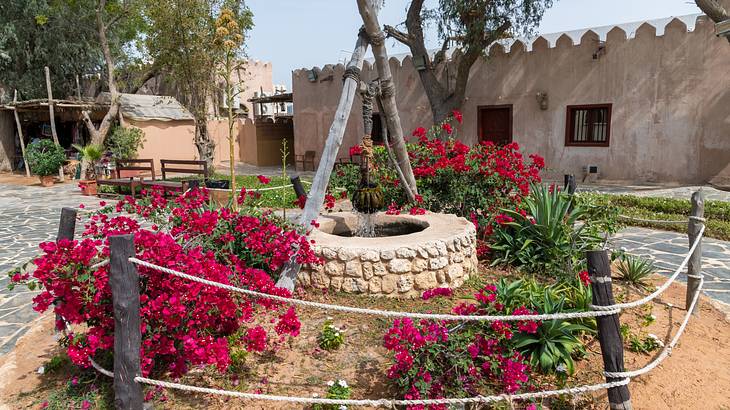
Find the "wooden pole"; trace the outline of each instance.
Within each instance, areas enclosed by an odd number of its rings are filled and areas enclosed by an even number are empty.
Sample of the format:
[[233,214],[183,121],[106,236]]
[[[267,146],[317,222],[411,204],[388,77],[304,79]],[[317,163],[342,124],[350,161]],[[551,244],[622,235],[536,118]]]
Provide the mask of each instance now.
[[[309,193],[306,203],[299,220],[299,224],[304,227],[309,227],[312,220],[316,219],[322,205],[331,174],[342,142],[346,126],[359,85],[359,73],[362,68],[364,57],[368,44],[365,36],[361,34],[358,38],[351,59],[347,65],[342,92],[328,136]],[[296,277],[300,268],[294,257],[285,265],[276,286],[282,287],[291,291],[294,289]]]
[[112,295],[115,326],[114,335],[114,401],[116,410],[140,410],[144,407],[141,385],[133,379],[140,374],[140,354],[141,338],[140,323],[139,276],[135,266],[128,259],[134,255],[134,235],[129,235],[110,236],[110,283]]
[[369,0],[357,0],[358,9],[363,21],[374,56],[380,84],[380,96],[387,125],[391,138],[392,148],[396,156],[397,161],[405,179],[402,183],[409,186],[411,191],[414,195],[418,194],[416,182],[405,143],[400,117],[397,108],[395,87],[393,80],[385,44],[386,35],[381,29],[378,17],[377,1]]
[[[13,111],[17,129],[21,148],[21,154],[22,152],[24,166],[26,173],[26,177],[30,177],[30,173],[29,166],[27,162],[25,150],[25,144],[22,129],[22,127],[16,107],[13,107]],[[14,96],[13,103],[15,104],[17,101],[17,88],[14,92]]]
[[[703,276],[701,259],[702,255],[702,239],[700,238],[697,246],[691,255],[688,262],[687,275],[686,308],[688,310],[698,289]],[[698,190],[691,195],[691,216],[688,222],[688,232],[689,246],[691,247],[694,242],[698,237],[701,229],[704,224],[700,218],[704,218],[704,195],[702,191]],[[697,304],[692,312],[693,315],[698,316],[700,311],[699,311]]]
[[[56,145],[60,145],[57,134],[55,123],[55,116],[53,104],[53,98],[50,77],[50,71],[48,67],[44,67],[46,85],[47,89],[48,96],[49,112],[49,119],[51,127],[52,135],[53,140]],[[64,176],[63,165],[59,168],[59,177],[61,182],[65,181],[64,180]]]
[[[623,342],[620,332],[620,324],[618,314],[596,317],[598,331],[598,335],[605,371],[614,372],[624,372]],[[606,250],[596,250],[586,252],[588,270],[591,281],[593,306],[608,306],[616,303],[612,292],[610,260]],[[625,385],[608,389],[608,397],[611,410],[632,410],[629,388]],[[606,377],[606,382],[614,382],[622,379]]]
[[299,176],[294,176],[290,178],[291,183],[296,194],[298,199],[299,198],[304,195],[306,196],[306,192],[302,184],[301,180]]
[[75,230],[77,214],[77,209],[68,207],[63,207],[61,211],[61,215],[60,219],[58,232],[57,237],[57,241],[63,239],[73,240],[75,234]]
[[577,185],[574,174],[567,174],[565,175],[564,176],[564,189],[569,195],[573,195],[577,189]]

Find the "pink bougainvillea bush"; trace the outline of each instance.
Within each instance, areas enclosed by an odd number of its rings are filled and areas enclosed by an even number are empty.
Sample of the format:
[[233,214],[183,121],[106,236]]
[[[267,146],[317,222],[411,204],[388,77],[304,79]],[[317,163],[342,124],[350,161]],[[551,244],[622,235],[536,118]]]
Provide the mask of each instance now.
[[[518,208],[524,197],[530,194],[530,185],[541,181],[540,173],[545,167],[544,159],[537,154],[525,155],[515,141],[501,147],[487,141],[470,147],[456,139],[456,131],[461,121],[461,114],[455,111],[451,118],[428,131],[421,127],[416,129],[407,147],[420,195],[415,203],[408,205],[396,173],[389,163],[386,147],[376,147],[376,175],[389,205],[386,214],[408,213],[416,215],[425,211],[452,213],[468,218],[477,226],[480,239],[479,253],[485,253],[488,249],[485,242],[492,234],[496,224],[495,217],[503,208],[512,209]],[[359,177],[356,164],[338,167],[331,180],[331,186],[344,187],[351,191],[357,188]]]
[[[400,388],[405,399],[432,399],[520,392],[533,389],[531,378],[532,369],[527,360],[518,350],[513,341],[514,336],[521,333],[535,334],[541,324],[535,321],[497,322],[455,322],[423,320],[416,322],[408,318],[396,319],[384,337],[384,347],[391,352],[393,362],[387,375]],[[475,303],[460,303],[452,310],[455,315],[529,315],[538,313],[523,306],[509,308],[500,303],[495,285],[487,285],[474,295]],[[418,406],[407,407],[411,409],[448,409],[446,405]],[[423,298],[451,296],[451,292],[431,292]]]
[[[289,296],[289,291],[275,287],[274,279],[279,268],[292,257],[301,263],[319,263],[306,237],[267,213],[252,214],[233,211],[229,208],[208,208],[207,190],[195,189],[173,200],[167,200],[158,192],[151,192],[143,200],[128,198],[91,215],[81,239],[41,243],[42,255],[34,261],[38,268],[31,274],[15,274],[13,282],[39,284],[42,291],[34,300],[34,307],[39,313],[51,309],[73,326],[63,342],[72,361],[80,366],[89,366],[89,357],[99,357],[113,349],[114,327],[108,265],[93,269],[92,265],[109,256],[109,236],[132,233],[137,258],[209,280],[276,295]],[[213,365],[223,372],[231,363],[232,351],[261,351],[279,346],[286,338],[298,335],[300,326],[295,310],[290,306],[265,299],[252,298],[143,267],[137,266],[140,278],[141,328],[142,335],[141,362],[143,374],[168,371],[175,376],[184,374],[191,366]],[[60,330],[64,323],[56,323]]]

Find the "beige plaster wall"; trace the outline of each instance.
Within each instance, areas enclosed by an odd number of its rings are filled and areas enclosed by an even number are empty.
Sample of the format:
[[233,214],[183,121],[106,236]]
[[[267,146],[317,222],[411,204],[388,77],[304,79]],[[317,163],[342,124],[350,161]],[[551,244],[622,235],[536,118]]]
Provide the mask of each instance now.
[[[479,60],[472,70],[466,102],[462,108],[464,123],[458,131],[466,143],[477,143],[478,106],[511,104],[513,108],[513,138],[528,151],[544,154],[551,176],[572,173],[581,176],[585,165],[599,165],[602,180],[696,183],[709,181],[730,164],[730,68],[730,48],[726,40],[714,37],[712,24],[705,18],[700,18],[692,32],[677,18],[667,25],[662,36],[656,36],[656,28],[648,24],[642,25],[630,40],[621,28],[610,30],[605,41],[606,52],[595,61],[592,56],[599,44],[599,37],[589,30],[576,45],[567,35],[561,36],[552,47],[543,37],[534,41],[530,51],[519,41],[506,51],[499,44],[491,48],[488,59]],[[344,66],[324,66],[319,78],[333,74],[333,80],[309,83],[305,69],[293,71],[295,118],[294,126],[296,154],[301,154],[307,150],[321,151],[340,95]],[[566,105],[612,103],[610,147],[565,147]],[[405,136],[418,126],[429,126],[432,121],[428,102],[409,56],[401,62],[391,57],[390,63],[397,89],[396,95]],[[356,100],[340,153],[344,158],[349,147],[357,142],[362,133],[361,105]],[[549,95],[549,109],[540,111],[536,98],[538,91]],[[378,76],[367,62],[362,77],[368,79]]]

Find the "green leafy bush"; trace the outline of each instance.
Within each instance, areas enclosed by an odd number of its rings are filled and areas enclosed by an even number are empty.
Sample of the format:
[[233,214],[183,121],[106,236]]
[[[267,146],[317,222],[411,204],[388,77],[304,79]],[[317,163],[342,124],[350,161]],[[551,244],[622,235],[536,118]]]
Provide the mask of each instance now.
[[634,352],[647,354],[659,348],[664,346],[663,342],[655,335],[651,334],[642,337],[629,332],[628,333],[628,349]]
[[323,326],[322,330],[318,338],[318,343],[320,347],[325,350],[334,350],[339,348],[344,342],[344,331],[334,325],[332,319],[328,318],[325,322]]
[[[330,399],[350,399],[351,395],[351,389],[345,380],[339,379],[341,380],[327,382],[328,388],[325,398]],[[342,405],[320,404],[315,404],[312,410],[340,410],[347,409],[347,406]]]
[[620,277],[624,280],[640,288],[646,288],[648,285],[647,280],[656,270],[652,261],[638,256],[630,255],[623,255],[619,257],[619,262],[617,267]]
[[61,166],[65,163],[66,157],[63,148],[57,145],[51,140],[46,139],[34,142],[29,145],[26,154],[26,158],[33,173],[39,176],[48,176],[56,174]]
[[104,141],[105,148],[111,152],[113,158],[117,160],[126,159],[132,159],[136,158],[139,150],[144,144],[144,133],[141,129],[134,127],[126,127],[116,126]]
[[575,270],[586,251],[598,247],[603,241],[601,234],[602,223],[595,223],[590,218],[590,214],[585,208],[575,205],[569,195],[543,185],[534,185],[530,194],[521,204],[522,209],[504,209],[503,214],[496,216],[499,226],[495,232],[493,243],[490,246],[493,259],[492,265],[512,265],[528,272],[552,276],[564,280],[574,280]]

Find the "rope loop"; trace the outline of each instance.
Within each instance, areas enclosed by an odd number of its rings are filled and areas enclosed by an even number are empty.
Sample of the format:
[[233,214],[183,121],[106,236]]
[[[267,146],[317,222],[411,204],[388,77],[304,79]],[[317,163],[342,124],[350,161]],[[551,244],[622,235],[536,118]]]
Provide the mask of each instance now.
[[361,69],[356,66],[352,65],[347,67],[343,75],[343,81],[345,81],[349,78],[354,80],[355,82],[359,84],[361,76]]

